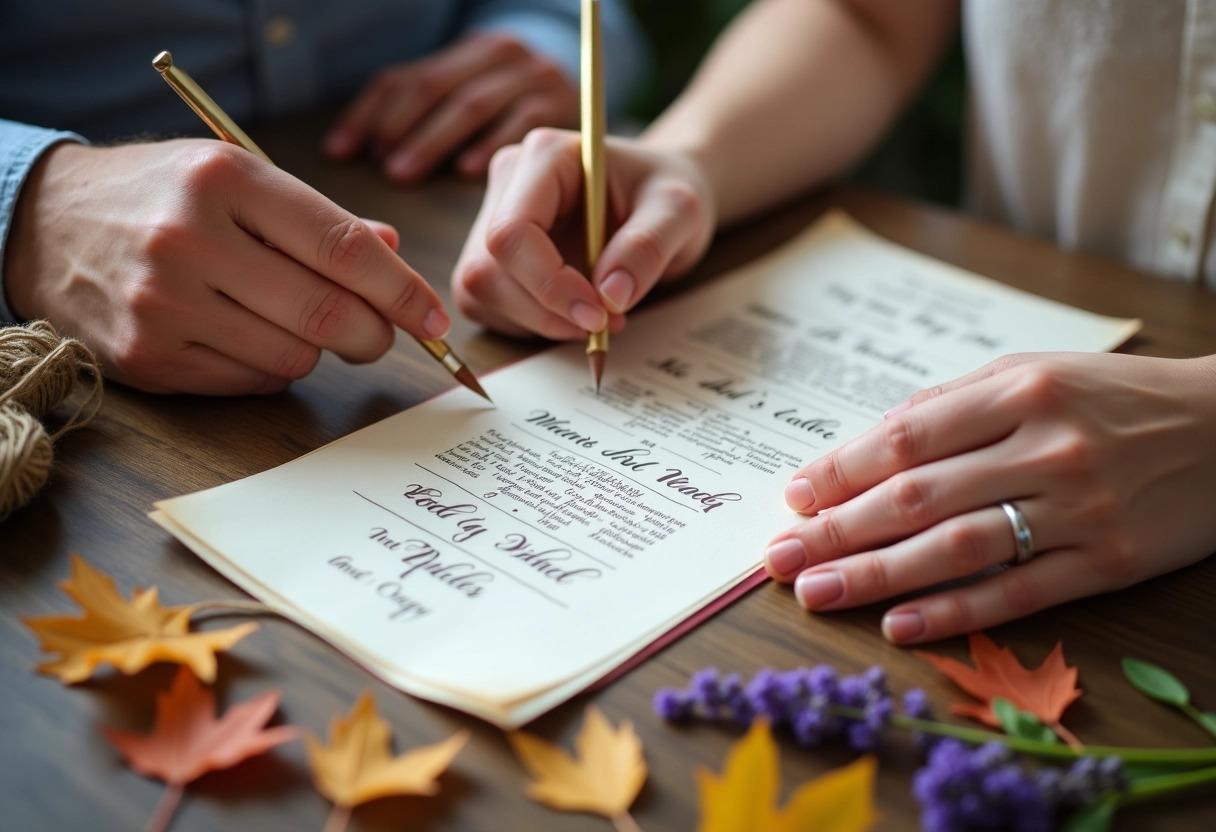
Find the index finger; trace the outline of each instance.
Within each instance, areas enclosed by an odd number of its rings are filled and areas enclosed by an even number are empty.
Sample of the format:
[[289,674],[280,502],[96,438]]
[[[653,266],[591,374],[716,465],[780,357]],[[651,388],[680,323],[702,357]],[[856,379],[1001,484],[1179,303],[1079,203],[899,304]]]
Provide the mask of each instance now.
[[894,415],[796,472],[786,486],[785,497],[790,507],[804,513],[817,512],[855,497],[902,471],[991,444],[1009,435],[1020,423],[1021,413],[1017,408],[1006,406],[1008,397],[1018,393],[998,379],[988,378]]
[[345,210],[299,180],[276,167],[260,165],[250,180],[252,187],[225,189],[232,203],[230,210],[238,225],[320,275],[357,294],[391,322],[418,338],[437,339],[446,335],[451,323],[436,293],[417,272],[405,263],[367,223]]

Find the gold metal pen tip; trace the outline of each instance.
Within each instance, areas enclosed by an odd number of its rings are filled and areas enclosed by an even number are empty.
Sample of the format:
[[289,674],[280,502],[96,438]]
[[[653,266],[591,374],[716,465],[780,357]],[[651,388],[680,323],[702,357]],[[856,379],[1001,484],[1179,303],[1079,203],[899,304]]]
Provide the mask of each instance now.
[[606,354],[601,351],[594,351],[588,353],[589,362],[595,386],[595,391],[598,396],[601,385],[601,381],[606,361]]
[[469,370],[467,366],[462,366],[454,373],[454,377],[462,384],[485,399],[492,404],[492,400],[481,386],[473,373]]
[[162,51],[155,56],[152,63],[154,67],[160,72],[164,72],[173,66],[173,59],[170,51]]

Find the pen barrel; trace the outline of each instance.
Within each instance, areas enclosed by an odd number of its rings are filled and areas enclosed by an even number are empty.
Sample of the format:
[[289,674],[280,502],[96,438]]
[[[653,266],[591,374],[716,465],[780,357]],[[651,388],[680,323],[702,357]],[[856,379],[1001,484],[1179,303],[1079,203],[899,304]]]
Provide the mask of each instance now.
[[190,75],[173,64],[170,52],[165,51],[158,54],[153,61],[154,66],[166,81],[204,122],[223,140],[241,147],[256,155],[267,163],[273,164],[269,158],[256,144],[207,94],[193,79]]
[[581,151],[585,190],[585,211],[588,270],[592,271],[604,247],[606,192],[606,183],[604,159],[605,125],[605,103],[601,49],[600,14],[600,0],[582,0],[581,17],[581,35],[582,39],[580,84],[581,88]]

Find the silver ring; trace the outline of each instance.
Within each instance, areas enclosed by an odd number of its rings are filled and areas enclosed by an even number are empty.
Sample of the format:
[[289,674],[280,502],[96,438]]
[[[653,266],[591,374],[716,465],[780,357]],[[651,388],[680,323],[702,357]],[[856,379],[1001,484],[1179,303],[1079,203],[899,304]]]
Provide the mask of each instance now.
[[1035,553],[1032,533],[1024,515],[1012,502],[1000,502],[1000,506],[1004,511],[1011,525],[1015,544],[1015,555],[1013,563],[1019,565],[1026,563],[1034,557]]

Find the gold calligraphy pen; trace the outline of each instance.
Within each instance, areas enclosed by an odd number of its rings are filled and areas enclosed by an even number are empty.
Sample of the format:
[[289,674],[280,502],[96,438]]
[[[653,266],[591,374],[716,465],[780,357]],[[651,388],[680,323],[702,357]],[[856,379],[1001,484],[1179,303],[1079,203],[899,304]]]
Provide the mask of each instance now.
[[[580,138],[585,197],[584,210],[585,217],[588,275],[593,272],[604,245],[606,200],[605,155],[605,101],[603,79],[599,0],[581,0],[581,61],[580,84],[581,114]],[[589,333],[586,349],[595,386],[598,394],[608,352],[609,334],[606,329]]]
[[[153,59],[153,65],[166,81],[215,133],[222,140],[241,147],[257,156],[268,163],[273,164],[269,158],[243,130],[215,103],[187,73],[174,65],[172,55],[167,51],[162,51]],[[488,401],[492,402],[472,372],[451,349],[444,340],[432,340],[411,336],[430,354],[438,361],[462,384]]]

